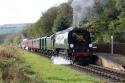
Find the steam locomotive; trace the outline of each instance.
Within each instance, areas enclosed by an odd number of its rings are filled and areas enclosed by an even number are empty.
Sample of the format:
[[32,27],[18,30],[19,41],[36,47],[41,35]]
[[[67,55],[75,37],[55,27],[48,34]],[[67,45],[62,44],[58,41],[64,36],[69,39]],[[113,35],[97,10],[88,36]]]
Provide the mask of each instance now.
[[28,48],[28,50],[32,50],[36,52],[39,52],[45,55],[48,55],[49,57],[56,56],[61,56],[65,57],[65,58],[70,60],[74,63],[83,64],[94,63],[95,61],[95,56],[93,54],[92,50],[91,41],[90,32],[89,32],[86,30],[82,28],[71,28],[73,27],[69,28],[65,30],[57,32],[54,34],[50,36],[46,36],[39,38],[27,40],[22,42],[23,45],[21,45],[25,48]]

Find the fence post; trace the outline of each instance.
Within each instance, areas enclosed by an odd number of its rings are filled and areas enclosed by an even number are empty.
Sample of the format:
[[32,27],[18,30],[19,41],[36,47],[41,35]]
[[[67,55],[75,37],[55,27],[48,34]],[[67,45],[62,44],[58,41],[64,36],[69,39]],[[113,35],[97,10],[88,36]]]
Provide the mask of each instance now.
[[115,54],[114,53],[113,50],[114,52],[113,42],[114,44],[113,39],[113,35],[111,35],[111,55]]

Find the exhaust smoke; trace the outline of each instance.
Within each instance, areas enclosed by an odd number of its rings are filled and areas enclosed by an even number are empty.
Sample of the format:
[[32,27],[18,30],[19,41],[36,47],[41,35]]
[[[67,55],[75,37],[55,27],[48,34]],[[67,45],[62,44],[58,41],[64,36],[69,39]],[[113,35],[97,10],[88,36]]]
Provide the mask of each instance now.
[[97,17],[97,14],[94,8],[97,4],[101,4],[99,5],[104,6],[105,5],[107,0],[69,0],[69,2],[71,5],[73,9],[73,26],[79,27],[79,23],[80,21],[88,19],[93,17]]
[[93,11],[92,10],[95,4],[95,0],[73,0],[71,4],[71,5],[73,9],[73,25],[75,26],[79,26],[79,22],[82,20],[88,19],[89,18],[93,16]]

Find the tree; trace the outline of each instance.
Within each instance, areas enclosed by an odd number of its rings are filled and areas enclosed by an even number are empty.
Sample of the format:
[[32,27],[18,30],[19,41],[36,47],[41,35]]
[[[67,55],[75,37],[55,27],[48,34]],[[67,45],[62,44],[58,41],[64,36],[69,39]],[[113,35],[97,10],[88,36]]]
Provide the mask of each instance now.
[[53,33],[59,31],[69,28],[72,24],[73,16],[73,11],[70,5],[66,3],[61,4],[58,8],[58,14],[55,20],[54,21],[53,27],[52,30]]
[[55,18],[56,19],[58,12],[58,11],[57,7],[52,7],[54,8],[51,8],[45,13],[43,15],[40,20],[41,20],[41,27],[44,32],[44,35],[48,35],[52,34],[52,29],[54,22]]
[[99,4],[101,3],[96,3],[95,7],[94,8],[95,12],[96,10],[97,16],[98,17],[94,18],[88,19],[84,21],[83,20],[80,24],[83,26],[87,23],[89,23],[94,29],[93,33],[95,38],[97,39],[94,39],[98,42],[110,42],[110,37],[113,33],[114,35],[114,40],[118,42],[119,40],[119,42],[123,42],[123,39],[122,34],[124,33],[120,33],[124,31],[125,31],[125,22],[124,24],[125,18],[125,1],[123,0],[109,0],[103,5]]
[[53,7],[49,9],[45,12],[43,13],[39,20],[35,23],[34,23],[27,27],[29,29],[26,29],[27,34],[26,35],[30,38],[34,38],[44,36],[50,35],[57,31],[63,30],[70,27],[72,23],[73,12],[71,6],[69,4],[65,3],[61,4],[61,5],[57,7]]
[[63,17],[59,15],[58,15],[54,21],[54,26],[53,24],[52,32],[54,33],[61,30],[63,27],[62,25],[63,21]]
[[58,12],[61,17],[62,15],[63,21],[63,23],[64,29],[68,28],[72,25],[73,15],[73,11],[72,7],[68,4],[66,3],[64,3],[60,5],[59,8]]

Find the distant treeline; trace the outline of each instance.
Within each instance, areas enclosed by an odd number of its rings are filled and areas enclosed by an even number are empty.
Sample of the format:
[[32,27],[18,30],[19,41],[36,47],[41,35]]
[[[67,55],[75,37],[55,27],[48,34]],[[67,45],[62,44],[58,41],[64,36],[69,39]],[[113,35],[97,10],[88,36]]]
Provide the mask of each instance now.
[[49,35],[53,34],[53,33],[67,28],[71,26],[72,23],[73,11],[70,5],[66,3],[64,3],[56,7],[53,7],[49,9],[45,12],[44,12],[40,18],[37,22],[32,24],[27,27],[28,28],[23,31],[23,32],[26,37],[31,38],[41,37],[42,36]]
[[6,36],[7,35],[0,35],[0,44],[2,44],[3,43]]

